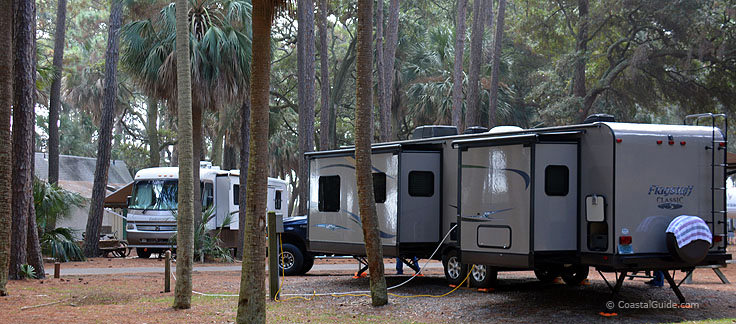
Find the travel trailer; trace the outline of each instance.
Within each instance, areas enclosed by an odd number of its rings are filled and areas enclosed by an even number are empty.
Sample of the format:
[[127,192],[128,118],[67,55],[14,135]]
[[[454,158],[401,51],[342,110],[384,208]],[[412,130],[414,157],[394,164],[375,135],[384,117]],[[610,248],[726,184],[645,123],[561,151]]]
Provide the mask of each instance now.
[[[139,170],[135,176],[131,195],[129,199],[127,218],[127,237],[130,248],[135,248],[139,257],[148,258],[153,253],[160,253],[172,247],[170,240],[176,232],[176,220],[172,212],[177,209],[178,175],[178,167],[160,167]],[[215,216],[205,225],[208,230],[221,229],[220,234],[225,247],[230,248],[239,248],[237,245],[239,197],[239,170],[222,170],[208,162],[202,162],[200,172],[203,211],[214,206]],[[286,181],[268,177],[267,209],[283,216],[288,214],[289,193]],[[230,223],[225,225],[225,219],[230,214]]]
[[[465,278],[470,265],[474,265],[470,280],[475,286],[487,286],[495,281],[498,270],[534,270],[540,280],[551,280],[559,276],[573,285],[587,278],[589,268],[620,273],[613,291],[617,293],[627,272],[646,270],[691,270],[697,265],[723,265],[730,257],[726,252],[725,154],[727,145],[725,133],[715,126],[726,120],[724,115],[703,114],[687,117],[687,125],[668,125],[617,123],[609,116],[592,116],[584,124],[526,130],[506,127],[460,135],[421,138],[423,134],[446,134],[446,125],[439,131],[421,130],[414,140],[374,144],[372,157],[374,189],[384,256],[407,258],[428,258],[439,244],[441,252],[433,258],[443,260],[446,278],[455,285]],[[310,171],[308,237],[309,251],[365,256],[357,196],[354,165],[354,148],[308,153]],[[679,215],[697,216],[704,220],[712,236],[712,243],[701,249],[673,246],[665,232],[672,220]],[[680,298],[679,291],[667,272],[666,277]],[[683,259],[685,252],[695,253],[696,258]],[[709,126],[697,126],[706,120]]]

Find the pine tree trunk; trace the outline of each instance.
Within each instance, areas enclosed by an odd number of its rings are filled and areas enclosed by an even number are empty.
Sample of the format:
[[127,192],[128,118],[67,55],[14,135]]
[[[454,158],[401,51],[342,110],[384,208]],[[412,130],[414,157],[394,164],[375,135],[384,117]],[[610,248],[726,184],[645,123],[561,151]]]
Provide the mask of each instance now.
[[146,127],[149,146],[149,167],[156,167],[160,166],[160,145],[158,133],[158,100],[152,97],[147,97],[147,127]]
[[578,0],[578,13],[579,17],[578,24],[578,32],[576,36],[576,59],[574,64],[573,87],[573,92],[575,96],[582,98],[586,97],[586,64],[588,33],[588,0]]
[[466,20],[466,12],[467,0],[457,0],[457,11],[455,31],[455,42],[454,49],[455,57],[453,73],[452,104],[452,124],[457,127],[459,132],[463,132],[462,114],[463,100],[463,82],[464,78],[463,73],[463,58],[465,42]]
[[483,7],[482,5],[485,0],[474,0],[473,7],[473,15],[471,39],[470,60],[468,87],[468,97],[466,117],[466,126],[482,126],[480,103],[480,86],[479,82],[480,76],[480,70],[483,60],[482,50],[484,29],[483,12]]
[[[194,196],[193,213],[193,221],[195,228],[202,222],[202,213],[203,212],[201,191],[200,168],[200,161],[203,160],[202,154],[203,152],[203,124],[202,120],[203,108],[199,105],[197,100],[192,100],[192,115],[193,157],[192,161],[193,175],[193,192]],[[180,165],[183,163],[180,156]]]
[[355,59],[355,49],[357,42],[357,38],[353,38],[349,45],[337,71],[334,76],[334,85],[331,94],[330,103],[331,101],[331,108],[330,112],[331,116],[330,125],[330,148],[333,149],[337,148],[336,124],[337,114],[337,109],[346,87],[347,80],[350,76],[350,72]]
[[226,113],[226,109],[224,105],[221,105],[218,110],[217,119],[217,123],[215,127],[214,138],[212,138],[212,151],[211,160],[213,165],[218,166],[223,166],[223,145],[225,137],[226,130],[225,129]]
[[319,11],[318,20],[320,49],[319,47],[320,65],[320,102],[321,106],[320,115],[320,141],[319,150],[328,150],[330,147],[330,138],[329,138],[331,118],[334,118],[330,111],[330,86],[327,41],[327,25],[328,5],[327,0],[319,0]]
[[36,71],[35,60],[35,2],[30,0],[17,0],[15,5],[14,28],[14,96],[12,131],[13,152],[12,171],[12,229],[10,279],[21,279],[20,266],[27,262],[27,241],[29,209],[33,203],[32,190],[33,176],[32,171],[33,159],[34,116],[35,98],[35,75]]
[[498,96],[499,72],[500,60],[502,52],[503,35],[505,10],[506,0],[499,0],[499,6],[497,15],[496,30],[494,40],[494,44],[492,60],[492,67],[491,82],[489,92],[489,127],[493,127],[497,125],[496,114],[498,102]]
[[36,279],[45,279],[45,271],[39,237],[39,229],[37,225],[36,219],[35,206],[33,202],[29,206],[28,224],[27,245],[27,263],[35,269]]
[[102,112],[98,141],[98,153],[95,170],[93,188],[85,234],[85,240],[84,253],[86,257],[95,257],[99,255],[99,236],[103,215],[103,206],[106,190],[110,160],[115,106],[117,99],[117,71],[119,48],[118,49],[119,33],[122,21],[122,2],[118,0],[113,0],[111,7],[107,49],[105,61],[105,75]]
[[266,318],[265,297],[265,238],[266,220],[265,216],[267,191],[268,156],[269,106],[269,96],[271,48],[271,27],[275,10],[273,1],[258,0],[253,2],[252,32],[251,89],[251,119],[250,152],[249,157],[254,159],[248,166],[248,173],[246,191],[246,223],[244,227],[246,231],[246,241],[243,247],[244,258],[242,268],[237,315],[237,323],[265,323]]
[[385,65],[384,38],[384,31],[383,27],[384,23],[384,10],[383,8],[384,0],[376,0],[375,21],[376,22],[375,31],[375,46],[377,85],[377,91],[379,123],[379,142],[383,142],[387,141],[388,136],[385,130],[385,124],[390,121],[385,116],[383,109],[386,95]]
[[239,205],[238,222],[239,234],[238,247],[236,251],[236,257],[241,260],[243,259],[243,252],[245,244],[246,208],[246,187],[248,176],[250,148],[250,114],[251,110],[250,105],[250,96],[247,96],[242,105],[241,110],[241,126],[240,130],[241,138],[241,151],[239,165],[240,174],[239,179],[240,183],[239,196]]
[[312,0],[299,0],[298,7],[298,39],[297,43],[298,53],[298,78],[299,122],[298,126],[299,142],[299,155],[298,178],[300,190],[299,195],[299,206],[298,211],[299,215],[306,215],[307,211],[307,190],[303,190],[307,187],[308,177],[307,160],[304,155],[307,152],[313,151],[314,129],[315,82],[314,17],[314,4]]
[[381,142],[387,142],[393,140],[392,136],[393,132],[391,117],[391,113],[393,89],[395,71],[394,70],[396,59],[395,55],[398,44],[398,27],[399,5],[399,0],[391,0],[389,10],[389,17],[384,39],[385,39],[383,58],[383,97],[379,96],[380,103],[381,133]]
[[12,0],[0,0],[0,44],[7,45],[0,47],[0,296],[6,296],[8,292],[6,287],[8,279],[8,273],[10,265],[11,235],[12,224],[11,191],[12,154],[10,124],[11,116],[11,107],[13,100],[13,50],[12,43],[13,17]]
[[[59,127],[58,125],[61,103],[60,99],[61,95],[61,81],[63,66],[63,61],[65,34],[66,28],[65,24],[67,0],[59,0],[57,8],[56,27],[54,45],[53,63],[54,73],[50,91],[50,97],[48,121],[49,136],[48,141],[48,150],[49,154],[48,161],[48,183],[53,184],[58,183],[59,177]],[[48,223],[46,229],[51,229],[55,228],[55,224]]]
[[372,93],[372,48],[371,44],[373,0],[358,0],[357,51],[357,82],[356,86],[357,102],[355,129],[355,143],[356,175],[359,205],[359,210],[362,226],[370,274],[370,284],[372,303],[373,307],[388,304],[387,288],[384,274],[383,255],[382,246],[379,235],[378,224],[373,193],[371,154],[371,143],[370,130],[373,126],[372,119],[373,98]]
[[239,151],[237,147],[228,143],[230,136],[229,133],[226,136],[223,152],[223,156],[222,167],[225,170],[232,170],[238,168],[238,153]]
[[194,244],[194,219],[196,215],[196,200],[194,196],[199,185],[195,171],[199,170],[197,151],[194,149],[197,145],[196,129],[194,125],[197,121],[193,110],[192,101],[188,20],[188,0],[176,0],[176,64],[177,86],[177,99],[179,162],[178,204],[177,227],[177,259],[176,278],[173,308],[178,309],[187,309],[191,307],[193,254]]

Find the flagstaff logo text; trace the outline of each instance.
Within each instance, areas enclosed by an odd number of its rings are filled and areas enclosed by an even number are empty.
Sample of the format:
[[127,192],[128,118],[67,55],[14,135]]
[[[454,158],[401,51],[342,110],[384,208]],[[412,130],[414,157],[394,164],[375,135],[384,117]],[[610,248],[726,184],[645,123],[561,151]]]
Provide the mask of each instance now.
[[694,187],[693,185],[685,186],[667,186],[651,185],[649,189],[648,195],[652,195],[656,196],[657,207],[661,209],[678,209],[683,207],[683,200],[692,194]]

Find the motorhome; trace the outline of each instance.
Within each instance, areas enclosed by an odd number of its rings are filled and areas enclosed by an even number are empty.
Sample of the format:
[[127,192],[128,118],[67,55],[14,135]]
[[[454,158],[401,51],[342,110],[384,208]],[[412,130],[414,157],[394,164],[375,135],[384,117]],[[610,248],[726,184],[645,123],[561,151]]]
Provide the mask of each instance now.
[[[135,248],[139,257],[148,258],[153,253],[159,253],[172,248],[171,238],[176,232],[176,220],[173,213],[177,209],[178,177],[179,169],[175,167],[146,168],[136,172],[131,195],[129,199],[127,218],[127,239],[131,248]],[[218,230],[225,248],[239,248],[237,245],[239,197],[240,186],[239,181],[239,170],[222,170],[208,162],[202,162],[200,170],[200,184],[203,211],[213,207],[215,214],[205,226],[209,230]],[[283,216],[288,214],[289,193],[286,181],[268,177],[267,209]],[[225,222],[229,215],[230,223]]]
[[[590,265],[601,271],[621,271],[614,294],[618,290],[627,271],[676,269],[691,270],[695,265],[722,264],[731,257],[726,252],[725,154],[727,145],[725,133],[715,126],[726,116],[705,114],[688,117],[688,125],[668,125],[617,123],[608,116],[596,116],[579,125],[532,129],[506,127],[460,135],[447,135],[447,131],[418,131],[418,139],[374,144],[372,148],[374,192],[384,255],[391,257],[428,257],[441,242],[440,253],[434,257],[443,261],[446,279],[454,284],[463,280],[472,264],[471,282],[480,287],[494,282],[498,270],[534,270],[540,280],[550,280],[558,276],[570,283],[579,283],[587,277]],[[308,239],[310,251],[365,256],[357,196],[353,147],[339,150],[309,153],[310,169]],[[671,221],[679,215],[697,216],[704,220],[713,236],[712,243],[695,263],[682,260],[672,248],[665,232]],[[697,126],[708,120],[709,126]],[[450,239],[442,241],[447,232]]]

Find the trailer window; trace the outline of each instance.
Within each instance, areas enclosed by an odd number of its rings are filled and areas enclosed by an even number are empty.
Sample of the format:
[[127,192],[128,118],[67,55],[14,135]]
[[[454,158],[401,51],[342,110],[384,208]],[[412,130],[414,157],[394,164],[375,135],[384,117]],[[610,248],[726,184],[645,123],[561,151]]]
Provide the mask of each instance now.
[[561,165],[550,165],[545,168],[545,191],[546,195],[551,196],[566,196],[569,191],[569,170],[567,166]]
[[276,190],[275,193],[275,208],[276,210],[280,210],[281,209],[282,201],[282,191],[278,190]]
[[206,182],[202,184],[202,204],[203,210],[206,210],[213,206],[214,202],[213,183],[209,182]]
[[434,195],[434,176],[433,172],[429,171],[410,171],[408,177],[408,192],[410,196],[419,197],[430,197]]
[[375,203],[385,203],[386,199],[386,173],[372,173],[373,184],[374,192],[374,197]]
[[240,186],[238,185],[233,185],[233,199],[234,205],[238,206],[239,204],[239,196]]
[[318,199],[318,210],[326,212],[336,212],[340,210],[340,176],[322,176],[319,178]]

